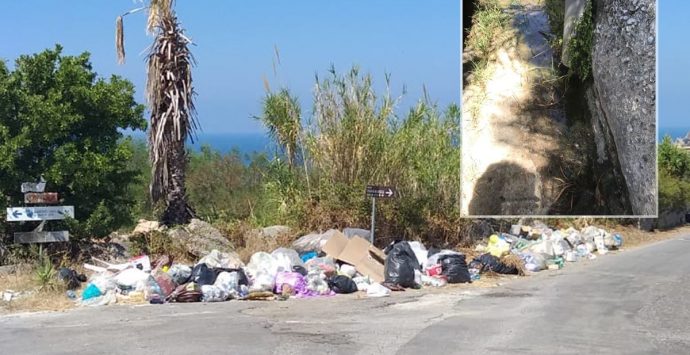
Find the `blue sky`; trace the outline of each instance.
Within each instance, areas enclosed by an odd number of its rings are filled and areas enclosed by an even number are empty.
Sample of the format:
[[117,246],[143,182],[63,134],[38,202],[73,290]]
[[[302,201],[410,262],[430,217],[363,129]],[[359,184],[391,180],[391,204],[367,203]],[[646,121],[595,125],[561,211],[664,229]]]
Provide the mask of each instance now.
[[659,50],[657,79],[659,90],[658,95],[659,127],[690,127],[688,104],[690,97],[690,39],[688,39],[688,22],[687,15],[690,11],[690,1],[680,1],[665,0],[659,1],[658,32],[658,44]]
[[[459,102],[460,5],[458,1],[438,0],[395,0],[379,1],[357,0],[303,0],[205,1],[177,0],[178,15],[189,36],[198,45],[192,49],[198,63],[194,73],[199,119],[204,133],[261,131],[263,127],[250,116],[260,114],[260,102],[264,95],[262,76],[266,77],[274,88],[285,85],[301,98],[304,114],[311,115],[311,100],[315,74],[324,77],[332,62],[340,73],[355,64],[373,75],[379,89],[383,89],[384,73],[391,73],[393,93],[399,95],[404,84],[409,91],[399,110],[402,114],[422,96],[422,88],[425,84],[431,98],[443,106]],[[134,82],[138,88],[137,99],[143,102],[145,63],[141,54],[151,42],[144,29],[145,17],[144,12],[124,17],[127,64],[117,66],[114,45],[115,17],[138,6],[131,0],[23,0],[4,1],[0,19],[0,30],[5,36],[0,47],[0,57],[11,63],[21,54],[34,53],[60,42],[68,55],[90,51],[94,68],[101,76],[120,75]],[[273,73],[274,44],[279,48],[282,63],[276,79]]]
[[[192,49],[199,64],[194,73],[198,95],[197,106],[203,131],[207,133],[240,132],[259,132],[263,127],[250,117],[260,113],[260,101],[264,94],[262,77],[266,76],[273,88],[285,85],[300,97],[305,114],[310,114],[314,73],[324,76],[332,62],[340,72],[355,64],[372,73],[381,90],[385,71],[391,73],[394,94],[400,94],[403,84],[409,91],[398,112],[404,113],[422,94],[422,85],[426,85],[431,97],[441,105],[459,102],[460,2],[448,0],[379,0],[303,0],[207,1],[177,0],[177,12],[188,34],[198,45]],[[60,42],[69,55],[89,50],[96,71],[103,76],[120,75],[134,82],[138,87],[137,99],[143,102],[142,90],[145,78],[145,64],[141,54],[152,40],[144,34],[144,13],[127,16],[125,20],[127,63],[121,66],[116,65],[114,46],[114,18],[136,6],[132,0],[24,0],[5,2],[0,17],[0,33],[5,34],[0,51],[0,58],[12,63],[19,54],[35,53]],[[659,127],[689,126],[686,115],[690,78],[688,63],[690,52],[685,15],[690,13],[690,2],[664,0],[659,7]],[[279,47],[282,62],[277,79],[273,74],[274,45]]]

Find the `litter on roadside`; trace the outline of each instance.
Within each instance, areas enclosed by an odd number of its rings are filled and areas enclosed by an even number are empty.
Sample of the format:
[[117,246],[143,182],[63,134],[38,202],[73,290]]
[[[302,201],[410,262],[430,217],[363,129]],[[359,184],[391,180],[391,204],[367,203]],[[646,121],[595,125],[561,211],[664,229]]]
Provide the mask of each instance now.
[[[93,258],[92,264],[84,264],[84,268],[92,274],[87,278],[71,269],[60,269],[59,278],[69,288],[68,296],[83,305],[96,306],[118,303],[123,304],[185,302],[221,302],[231,300],[286,300],[292,298],[323,297],[361,292],[368,297],[387,297],[393,292],[426,287],[442,287],[456,283],[471,283],[480,279],[485,273],[518,275],[545,270],[560,270],[569,264],[597,258],[595,254],[604,255],[621,247],[623,243],[623,236],[592,226],[579,230],[572,228],[555,230],[537,222],[530,226],[513,225],[507,233],[497,233],[490,236],[485,245],[478,245],[470,260],[464,253],[449,249],[428,248],[418,241],[395,241],[383,250],[377,248],[364,238],[362,230],[349,230],[347,235],[337,230],[304,236],[293,243],[293,248],[279,248],[270,252],[258,252],[252,255],[246,266],[235,252],[213,250],[192,265],[174,262],[171,257],[163,256],[153,260],[145,254],[116,264]],[[16,298],[10,290],[2,294],[5,300]],[[79,294],[73,291],[82,288]]]

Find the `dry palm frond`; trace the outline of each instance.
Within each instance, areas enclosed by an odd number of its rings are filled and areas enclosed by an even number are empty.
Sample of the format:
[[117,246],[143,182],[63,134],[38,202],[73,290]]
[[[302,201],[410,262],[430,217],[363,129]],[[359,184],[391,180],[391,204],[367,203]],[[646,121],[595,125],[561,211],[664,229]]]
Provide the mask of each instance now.
[[509,254],[501,259],[501,262],[510,267],[515,267],[518,271],[518,275],[523,276],[526,274],[525,262],[517,255],[513,254]]
[[168,17],[172,17],[172,5],[173,0],[151,0],[149,7],[149,13],[147,21],[147,32],[150,34],[154,33],[160,22],[162,18]]
[[146,91],[147,100],[151,114],[151,125],[149,133],[149,153],[152,164],[152,182],[150,188],[153,201],[157,201],[162,197],[167,196],[172,189],[171,182],[175,173],[171,167],[174,159],[184,159],[184,144],[187,138],[193,135],[198,126],[193,100],[195,95],[192,84],[192,77],[191,70],[194,63],[194,59],[187,46],[191,43],[183,34],[176,17],[171,12],[160,18],[156,36],[148,57],[148,77]]
[[122,16],[118,16],[116,20],[116,48],[118,64],[124,64],[125,60],[124,37],[123,20]]
[[123,21],[123,17],[143,10],[148,7],[141,7],[129,11],[117,17],[116,22],[116,34],[115,36],[117,57],[118,61],[118,64],[123,64],[125,60],[124,37]]

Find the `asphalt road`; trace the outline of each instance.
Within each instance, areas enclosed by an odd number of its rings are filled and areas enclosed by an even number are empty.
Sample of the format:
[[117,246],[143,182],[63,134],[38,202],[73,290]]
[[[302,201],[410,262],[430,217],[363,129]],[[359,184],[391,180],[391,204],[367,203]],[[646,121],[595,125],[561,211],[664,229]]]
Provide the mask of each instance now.
[[444,289],[400,292],[389,298],[373,299],[344,296],[330,298],[279,302],[229,302],[213,304],[179,304],[88,308],[62,313],[0,316],[0,354],[113,354],[177,354],[198,353],[221,354],[319,354],[323,353],[346,354],[451,354],[455,353],[484,354],[526,353],[531,354],[687,354],[690,350],[690,299],[687,295],[690,283],[690,235],[636,249],[600,257],[595,260],[568,265],[560,271],[545,271],[529,277],[506,281],[499,287],[481,289],[474,287],[453,287]]

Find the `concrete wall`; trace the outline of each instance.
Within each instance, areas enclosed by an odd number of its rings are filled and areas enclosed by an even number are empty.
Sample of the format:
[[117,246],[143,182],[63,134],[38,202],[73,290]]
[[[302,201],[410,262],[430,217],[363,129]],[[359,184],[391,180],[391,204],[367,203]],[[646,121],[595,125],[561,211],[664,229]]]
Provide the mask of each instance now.
[[655,215],[657,210],[656,159],[656,55],[655,0],[595,0],[595,33],[592,61],[593,73],[592,98],[597,101],[589,106],[594,108],[599,112],[593,112],[594,124],[600,124],[599,128],[598,145],[604,141],[608,148],[599,151],[611,150],[611,144],[615,146],[616,157],[624,177],[633,211],[637,215]]

